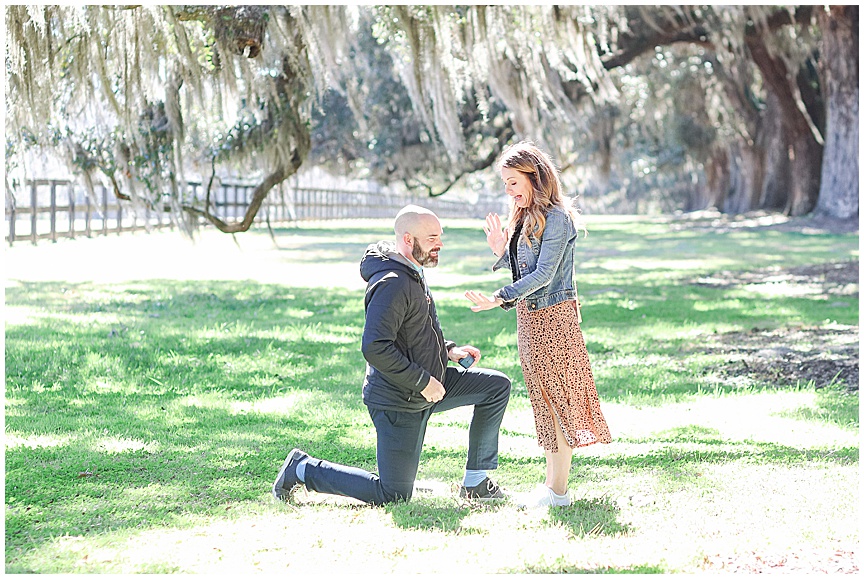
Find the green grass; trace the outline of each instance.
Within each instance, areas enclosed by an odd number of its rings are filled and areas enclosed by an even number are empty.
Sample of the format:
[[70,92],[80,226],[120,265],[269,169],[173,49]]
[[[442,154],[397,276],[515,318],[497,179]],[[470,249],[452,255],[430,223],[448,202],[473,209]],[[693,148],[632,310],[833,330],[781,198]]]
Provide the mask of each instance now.
[[[430,425],[419,477],[440,489],[406,504],[374,508],[309,493],[297,507],[272,503],[268,490],[286,452],[295,446],[334,461],[375,470],[375,433],[360,397],[365,362],[360,353],[363,289],[345,287],[339,267],[354,267],[367,243],[390,235],[385,226],[357,222],[276,230],[277,247],[257,248],[261,255],[276,255],[285,271],[283,283],[214,278],[202,267],[197,279],[180,281],[149,274],[118,281],[47,281],[22,271],[7,271],[5,354],[5,421],[6,571],[10,573],[168,573],[275,572],[695,573],[713,557],[806,552],[830,553],[858,542],[858,395],[841,382],[816,390],[812,384],[740,383],[723,376],[724,357],[707,348],[725,335],[756,329],[858,327],[858,293],[837,300],[818,293],[759,292],[745,286],[707,287],[693,282],[711,273],[858,259],[858,236],[678,226],[680,222],[641,218],[608,218],[589,221],[590,235],[580,244],[578,281],[583,308],[583,326],[601,400],[615,443],[576,451],[570,483],[575,505],[553,512],[519,511],[509,504],[481,508],[458,500],[448,487],[461,477],[470,411],[438,414]],[[513,395],[502,430],[499,482],[516,492],[541,482],[545,470],[517,357],[514,312],[471,313],[462,294],[467,288],[493,291],[507,276],[489,271],[492,261],[478,222],[448,221],[441,267],[428,273],[447,337],[482,349],[482,365],[503,370],[514,379]],[[334,274],[311,283],[305,272],[324,263]],[[264,233],[249,233],[237,241],[266,240]]]

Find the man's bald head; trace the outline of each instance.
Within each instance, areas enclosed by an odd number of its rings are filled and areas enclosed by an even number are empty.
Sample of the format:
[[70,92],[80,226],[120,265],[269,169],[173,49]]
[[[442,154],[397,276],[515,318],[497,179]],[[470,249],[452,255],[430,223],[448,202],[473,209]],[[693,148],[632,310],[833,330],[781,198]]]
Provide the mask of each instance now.
[[399,211],[395,219],[394,229],[397,239],[402,237],[407,233],[413,235],[418,234],[418,229],[430,219],[438,220],[437,216],[431,211],[425,208],[415,205],[408,205]]
[[415,205],[410,205],[405,207],[397,214],[394,225],[398,252],[414,263],[421,266],[435,267],[438,262],[438,254],[443,245],[442,239],[443,231],[439,219],[432,211]]

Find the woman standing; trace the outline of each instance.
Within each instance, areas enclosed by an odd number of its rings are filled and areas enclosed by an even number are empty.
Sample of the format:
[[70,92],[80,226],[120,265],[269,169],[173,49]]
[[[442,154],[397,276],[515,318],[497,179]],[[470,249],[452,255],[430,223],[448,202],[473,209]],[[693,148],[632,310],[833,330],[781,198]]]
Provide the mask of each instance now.
[[474,304],[471,309],[476,312],[499,307],[517,310],[517,340],[520,362],[533,411],[539,446],[544,449],[547,463],[545,484],[519,502],[524,506],[568,506],[571,501],[568,490],[568,480],[574,448],[612,441],[599,401],[580,325],[579,305],[573,275],[577,234],[576,213],[571,200],[562,194],[557,170],[548,155],[530,142],[521,142],[506,149],[496,164],[512,206],[506,232],[497,213],[487,216],[484,228],[490,248],[499,259],[492,270],[506,267],[511,270],[513,282],[494,292],[491,297],[470,290],[464,295]]

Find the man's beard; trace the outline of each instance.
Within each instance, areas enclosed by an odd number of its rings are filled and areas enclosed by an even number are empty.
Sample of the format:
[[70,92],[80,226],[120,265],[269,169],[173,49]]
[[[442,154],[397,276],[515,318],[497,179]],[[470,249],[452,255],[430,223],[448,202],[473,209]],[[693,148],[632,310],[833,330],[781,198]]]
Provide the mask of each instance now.
[[433,256],[431,251],[429,252],[424,252],[421,248],[417,239],[415,237],[412,248],[412,257],[422,266],[431,268],[437,266],[438,262],[438,257],[437,253]]

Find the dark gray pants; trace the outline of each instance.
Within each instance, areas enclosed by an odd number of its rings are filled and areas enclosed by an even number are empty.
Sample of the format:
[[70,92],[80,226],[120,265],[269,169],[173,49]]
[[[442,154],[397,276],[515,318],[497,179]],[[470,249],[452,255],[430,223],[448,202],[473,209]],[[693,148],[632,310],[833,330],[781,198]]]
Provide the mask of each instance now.
[[369,412],[377,431],[377,475],[358,468],[345,466],[312,457],[305,466],[305,484],[308,489],[318,492],[352,497],[371,504],[382,504],[411,498],[428,421],[432,414],[459,407],[474,405],[474,414],[470,425],[466,470],[493,470],[497,468],[499,430],[509,398],[511,384],[509,378],[498,371],[479,368],[466,370],[448,366],[443,384],[446,392],[443,399],[430,408],[420,412],[404,412],[369,408]]

